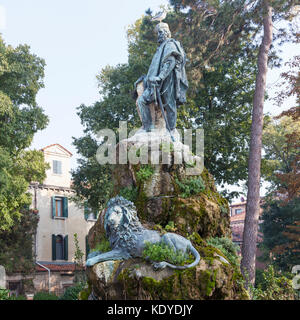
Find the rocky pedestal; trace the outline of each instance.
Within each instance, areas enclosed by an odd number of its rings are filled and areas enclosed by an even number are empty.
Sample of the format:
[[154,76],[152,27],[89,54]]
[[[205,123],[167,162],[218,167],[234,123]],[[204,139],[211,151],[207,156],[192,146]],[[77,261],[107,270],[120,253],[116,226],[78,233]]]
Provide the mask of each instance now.
[[[148,143],[164,136],[166,140],[156,148],[160,158],[164,156],[169,159],[169,163],[161,164],[121,164],[115,165],[114,176],[114,195],[120,195],[135,203],[140,221],[148,228],[164,232],[174,232],[188,238],[200,254],[201,258],[200,262],[196,267],[180,271],[167,268],[162,270],[155,271],[150,263],[140,258],[136,259],[103,262],[87,268],[88,279],[93,292],[92,299],[249,299],[248,294],[243,288],[241,275],[238,267],[234,264],[218,249],[207,244],[206,240],[210,238],[231,237],[229,210],[227,201],[217,192],[213,178],[205,168],[199,175],[188,175],[187,170],[193,167],[185,162],[180,164],[175,163],[176,153],[186,153],[186,158],[190,157],[190,164],[195,158],[187,147],[183,145],[178,140],[173,144],[167,131],[159,129],[149,133],[141,131],[131,138],[121,141],[117,148],[117,153],[134,148],[138,150],[145,146],[151,160],[151,151]],[[91,248],[95,248],[105,237],[103,222],[105,212],[102,212],[93,228],[89,231],[89,243]],[[170,147],[166,147],[169,142]]]
[[[134,203],[136,207],[139,219],[145,227],[159,231],[163,233],[172,232],[179,234],[189,239],[200,254],[201,258],[200,263],[195,267],[183,270],[176,270],[167,268],[155,271],[152,264],[141,258],[102,262],[87,268],[89,291],[81,295],[92,299],[109,300],[114,299],[149,300],[160,299],[164,300],[205,299],[248,299],[249,297],[242,284],[242,277],[237,264],[229,257],[217,248],[207,244],[207,239],[214,238],[231,237],[229,207],[227,202],[217,191],[213,178],[206,169],[201,166],[201,159],[193,154],[187,145],[182,144],[178,131],[171,132],[176,141],[172,140],[158,106],[151,104],[152,121],[155,125],[155,129],[150,132],[146,132],[141,129],[131,137],[121,141],[117,146],[117,159],[130,157],[130,161],[115,165],[113,172],[114,192],[112,196],[120,195]],[[88,241],[91,249],[95,248],[105,240],[104,219],[105,211],[103,211],[89,233]],[[138,96],[143,90],[141,83],[137,87]]]
[[[168,131],[158,129],[149,133],[141,132],[128,139],[121,141],[117,147],[117,155],[127,149],[129,154],[134,150],[141,150],[146,146],[145,152],[148,156],[149,164],[143,164],[139,163],[135,164],[116,165],[114,172],[114,195],[120,194],[128,198],[135,203],[140,219],[146,223],[151,223],[165,227],[171,220],[176,225],[177,231],[184,236],[195,232],[203,238],[227,236],[231,235],[228,203],[217,191],[212,177],[205,168],[201,167],[201,162],[199,157],[193,155],[188,147],[180,142],[179,134],[175,131],[174,136],[176,140],[172,142]],[[159,159],[162,163],[153,165],[154,159]],[[190,164],[198,162],[198,168]],[[190,173],[198,173],[198,175],[190,175]]]
[[200,252],[204,257],[196,267],[180,271],[167,268],[159,271],[154,271],[151,265],[140,259],[131,259],[124,261],[111,261],[99,263],[88,269],[88,277],[93,289],[93,299],[108,300],[201,300],[224,299],[228,300],[243,299],[249,299],[248,295],[239,282],[242,279],[240,273],[231,266],[222,256],[222,261],[219,255],[207,247],[207,253],[203,246]]

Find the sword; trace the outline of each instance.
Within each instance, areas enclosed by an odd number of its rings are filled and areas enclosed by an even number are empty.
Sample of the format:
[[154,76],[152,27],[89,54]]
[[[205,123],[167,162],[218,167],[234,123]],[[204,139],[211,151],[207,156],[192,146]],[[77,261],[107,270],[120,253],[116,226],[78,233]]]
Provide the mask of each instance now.
[[172,134],[170,128],[164,109],[163,104],[162,102],[160,93],[161,85],[159,87],[154,84],[154,91],[155,103],[157,106],[157,99],[163,116],[166,124],[167,130],[169,131],[171,138],[172,141],[175,142],[175,139]]
[[156,87],[155,83],[151,84],[153,85],[153,89],[154,101],[155,105],[158,106],[157,97],[156,91]]

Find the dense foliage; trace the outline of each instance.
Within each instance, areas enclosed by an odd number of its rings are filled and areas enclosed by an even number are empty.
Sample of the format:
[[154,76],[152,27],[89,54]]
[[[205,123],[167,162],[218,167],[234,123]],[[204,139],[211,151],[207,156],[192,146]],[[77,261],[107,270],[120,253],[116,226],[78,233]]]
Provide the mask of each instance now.
[[177,185],[178,185],[181,192],[182,192],[180,195],[181,197],[186,198],[197,194],[205,189],[205,184],[202,178],[200,176],[196,178],[187,178],[182,181],[179,181],[177,178],[176,181]]
[[211,238],[207,239],[207,244],[208,244],[220,250],[228,260],[230,263],[238,267],[240,263],[238,254],[237,253],[239,249],[238,245],[234,244],[229,238],[221,237],[223,238]]
[[263,134],[264,159],[263,160],[263,173],[265,180],[271,183],[270,190],[283,193],[288,195],[288,200],[300,194],[299,154],[300,142],[300,119],[294,119],[290,116],[284,116],[279,119],[272,119],[265,128]]
[[188,254],[180,250],[176,251],[172,248],[163,242],[155,243],[146,242],[145,247],[143,251],[143,258],[150,261],[159,262],[165,261],[175,265],[184,265],[187,261],[190,258]]
[[79,282],[74,285],[67,288],[62,296],[59,297],[59,300],[78,300],[79,294],[81,291],[85,289],[85,283],[81,282]]
[[105,239],[101,239],[103,240],[101,241],[100,242],[96,244],[95,248],[91,249],[91,252],[98,251],[100,251],[102,253],[106,252],[111,251],[111,248],[109,240]]
[[17,296],[13,295],[10,296],[9,294],[9,290],[1,288],[0,289],[0,301],[3,300],[27,300],[25,296],[21,295]]
[[34,134],[39,130],[44,129],[48,122],[48,119],[43,112],[42,108],[37,105],[36,100],[37,93],[43,86],[44,68],[45,64],[44,60],[31,53],[27,45],[21,45],[15,48],[6,45],[0,35],[0,230],[7,230],[12,227],[21,216],[21,210],[31,203],[31,197],[27,192],[30,181],[42,181],[45,177],[45,170],[47,167],[44,161],[43,154],[38,151],[31,151],[27,149],[31,144]]
[[296,297],[296,293],[292,286],[292,280],[283,275],[277,274],[272,266],[270,266],[264,271],[263,271],[259,279],[256,283],[255,288],[252,288],[253,300],[292,300]]
[[[193,6],[187,11],[179,10],[174,3],[175,10],[169,12],[165,21],[169,24],[174,38],[182,42],[188,56],[187,71],[190,87],[186,104],[178,109],[177,128],[203,128],[205,133],[205,165],[215,178],[217,183],[222,186],[226,183],[233,184],[246,179],[247,175],[247,159],[250,125],[251,107],[254,85],[256,67],[255,62],[255,48],[250,40],[256,31],[245,25],[245,18],[239,16],[239,1],[234,1],[232,6],[222,1],[216,1],[218,14],[210,15]],[[78,114],[84,127],[84,136],[74,139],[74,143],[81,157],[78,168],[73,172],[74,186],[80,200],[88,199],[90,206],[96,209],[104,205],[111,191],[111,175],[113,168],[109,165],[99,165],[95,157],[97,149],[104,141],[96,139],[97,131],[106,128],[110,128],[116,132],[120,121],[127,121],[128,131],[141,125],[136,109],[135,101],[132,97],[135,82],[141,75],[146,73],[157,45],[156,36],[154,31],[155,23],[151,21],[152,12],[148,10],[143,18],[138,20],[128,30],[128,63],[105,67],[97,76],[101,98],[91,106],[81,105],[78,109]],[[222,27],[226,31],[221,42],[218,41]],[[224,27],[229,23],[230,27]]]
[[278,269],[287,272],[291,272],[293,266],[299,264],[300,240],[300,198],[297,198],[285,204],[283,201],[275,200],[267,202],[265,206],[262,218],[263,222],[260,226],[263,233],[263,241],[261,245],[266,254],[266,258]]
[[58,296],[53,293],[50,293],[46,291],[42,291],[35,293],[35,294],[33,298],[33,300],[58,300],[59,298]]
[[296,104],[271,121],[265,129],[263,138],[265,153],[264,173],[267,180],[271,183],[270,192],[265,201],[263,220],[261,227],[264,237],[261,246],[264,253],[264,258],[274,266],[276,270],[287,272],[291,272],[293,266],[299,264],[300,222],[300,155],[299,151],[300,145],[300,85],[299,87],[300,75],[299,69],[300,63],[300,56],[296,56],[287,63],[289,69],[285,72],[281,74],[280,89],[276,98],[277,104],[281,106],[286,99],[290,97],[295,97]]
[[37,214],[30,210],[22,210],[21,213],[22,214],[20,220],[16,223],[8,230],[4,231],[0,230],[0,265],[4,266],[7,272],[20,272],[29,273],[33,271],[35,266],[34,263],[34,259],[35,259],[32,245],[39,219]]

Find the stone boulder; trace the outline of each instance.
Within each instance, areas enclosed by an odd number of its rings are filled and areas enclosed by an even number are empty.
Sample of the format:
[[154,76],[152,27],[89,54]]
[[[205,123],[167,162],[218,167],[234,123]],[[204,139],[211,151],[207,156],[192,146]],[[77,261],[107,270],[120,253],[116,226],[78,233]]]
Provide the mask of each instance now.
[[152,265],[142,259],[134,259],[102,262],[95,265],[87,270],[89,282],[93,287],[92,299],[107,300],[217,300],[221,299],[224,300],[245,300],[249,299],[249,295],[242,285],[242,277],[238,269],[230,264],[220,251],[215,248],[203,245],[196,245],[196,246],[201,255],[201,261],[196,267],[184,270],[175,270],[167,268],[159,271],[155,271]]
[[[196,169],[192,163],[199,160],[198,156],[193,155],[189,148],[181,143],[176,132],[174,134],[176,138],[173,143],[169,132],[162,128],[148,133],[141,130],[132,137],[121,141],[117,146],[117,155],[134,151],[138,158],[143,147],[149,159],[153,160],[153,148],[150,148],[151,142],[156,141],[154,149],[154,157],[169,159],[163,163],[152,164],[154,162],[138,163],[116,164],[113,171],[114,190],[112,196],[120,195],[135,203],[140,221],[145,227],[163,232],[174,232],[188,238],[201,255],[200,263],[195,267],[183,270],[166,269],[155,271],[150,263],[141,258],[116,261],[106,261],[87,268],[88,283],[91,290],[90,299],[131,299],[136,300],[169,299],[248,299],[248,293],[243,289],[242,276],[237,265],[230,263],[230,259],[219,250],[207,244],[206,239],[213,237],[224,237],[231,238],[229,207],[227,201],[218,193],[213,178],[204,167],[195,175],[189,175],[189,169]],[[97,222],[90,230],[88,240],[91,249],[95,248],[99,242],[105,240],[104,220],[105,210],[99,216]],[[176,160],[181,157],[188,161],[181,163]]]

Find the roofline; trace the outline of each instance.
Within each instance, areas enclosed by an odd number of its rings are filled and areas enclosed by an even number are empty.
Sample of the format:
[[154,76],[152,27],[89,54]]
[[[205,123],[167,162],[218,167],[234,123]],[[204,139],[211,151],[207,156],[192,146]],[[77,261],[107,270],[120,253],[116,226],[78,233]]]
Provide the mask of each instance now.
[[229,205],[231,207],[235,206],[246,205],[247,203],[247,201],[243,201],[245,202],[234,203]]
[[68,153],[71,155],[69,156],[73,156],[73,154],[61,145],[57,143],[53,144],[52,144],[45,147],[40,150],[44,152],[45,150],[46,149],[47,149],[54,146],[58,146],[60,147]]

